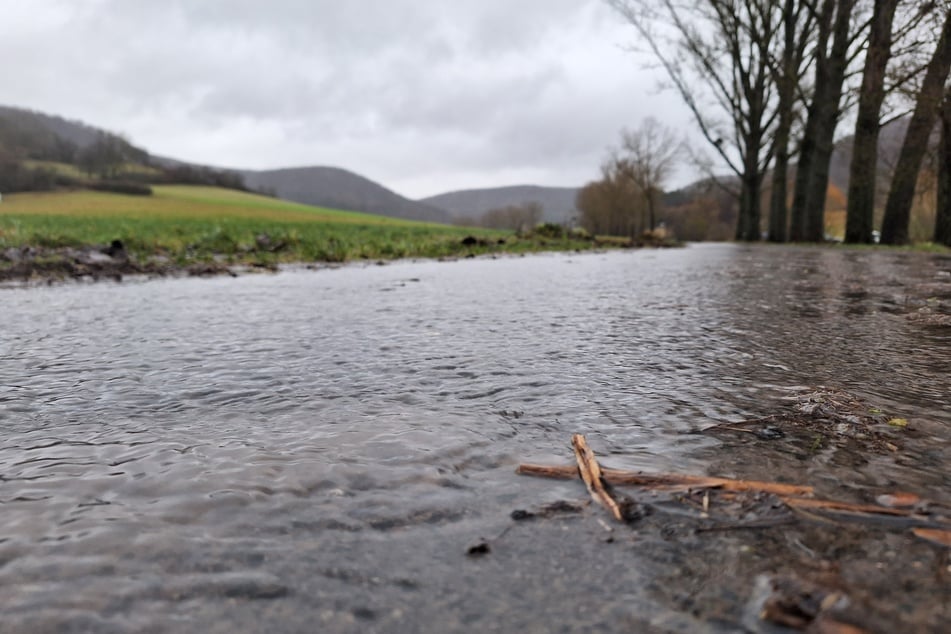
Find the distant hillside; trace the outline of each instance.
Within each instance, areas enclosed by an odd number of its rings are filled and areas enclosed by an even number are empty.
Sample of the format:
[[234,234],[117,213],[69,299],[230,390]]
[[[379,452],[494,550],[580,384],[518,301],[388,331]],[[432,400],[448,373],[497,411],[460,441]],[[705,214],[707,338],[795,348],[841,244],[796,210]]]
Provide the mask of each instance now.
[[148,194],[148,184],[167,183],[209,185],[234,189],[245,189],[237,173],[167,159],[153,160],[145,150],[134,145],[120,135],[80,122],[21,108],[0,105],[0,190],[7,192],[26,191],[46,191],[59,188],[85,188]]
[[148,154],[143,150],[134,146],[120,136],[79,122],[26,109],[0,105],[0,148],[15,158],[61,161],[71,163],[75,160],[79,151],[88,148],[104,138],[111,140],[128,156],[144,160]]
[[328,167],[302,167],[262,171],[240,171],[246,184],[252,189],[272,193],[280,198],[306,204],[376,214],[405,219],[442,223],[451,223],[451,217],[444,209],[408,199],[364,177],[340,168]]
[[[898,159],[908,126],[909,117],[902,117],[888,124],[882,128],[879,135],[878,150],[878,171],[879,175],[878,186],[881,194],[886,194],[891,178],[891,174]],[[835,143],[834,149],[830,166],[830,181],[844,192],[848,192],[849,176],[854,136],[850,134]]]
[[80,148],[93,144],[97,139],[99,134],[104,131],[77,121],[71,121],[58,116],[49,115],[35,111],[8,106],[0,106],[0,119],[17,128],[21,134],[29,135],[33,134],[54,135]]
[[[887,193],[892,171],[898,159],[909,121],[909,117],[903,117],[889,123],[881,129],[878,146],[878,188],[882,194]],[[835,142],[830,164],[830,186],[844,193],[848,191],[850,169],[854,136],[850,134],[841,138]],[[699,193],[707,191],[713,186],[710,178],[704,178],[676,190],[665,193],[665,205],[676,206],[685,204]],[[738,189],[739,183],[733,174],[717,176],[721,183]],[[795,162],[790,169],[790,187],[794,185],[795,171]],[[772,174],[768,174],[764,186],[768,188]],[[937,143],[936,137],[932,142]]]
[[420,202],[445,209],[456,218],[477,218],[489,210],[532,202],[540,203],[543,208],[543,221],[550,222],[563,223],[578,215],[574,205],[579,188],[555,187],[545,187],[529,185],[520,185],[494,188],[476,189],[450,192],[422,199]]

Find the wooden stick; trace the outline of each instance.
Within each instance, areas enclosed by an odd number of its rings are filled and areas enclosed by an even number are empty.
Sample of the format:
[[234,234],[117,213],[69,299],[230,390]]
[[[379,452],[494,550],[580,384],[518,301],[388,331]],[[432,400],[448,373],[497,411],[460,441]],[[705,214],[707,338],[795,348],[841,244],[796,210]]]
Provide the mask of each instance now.
[[[675,486],[687,488],[715,488],[727,491],[740,492],[749,491],[775,494],[790,507],[803,510],[808,509],[844,512],[859,514],[914,518],[920,515],[914,510],[866,504],[859,504],[814,498],[813,487],[781,483],[676,474],[647,474],[599,467],[599,475],[606,482],[618,485],[631,485],[652,488],[666,486]],[[578,466],[557,466],[521,464],[516,471],[520,474],[564,479],[579,477],[580,458]],[[596,500],[603,504],[596,494],[592,493]]]
[[911,530],[917,537],[928,540],[934,543],[951,548],[951,530],[944,530],[918,527]]
[[835,511],[855,513],[867,515],[886,515],[900,517],[912,517],[918,515],[914,510],[900,509],[875,505],[851,503],[820,499],[808,499],[792,496],[781,496],[782,500],[790,507]]
[[[602,468],[601,473],[603,480],[611,484],[643,486],[645,487],[678,486],[690,488],[716,488],[732,491],[759,491],[784,496],[808,497],[813,495],[814,489],[809,486],[786,484],[782,483],[677,474],[647,474],[630,471],[607,468]],[[529,464],[519,464],[516,472],[520,474],[563,479],[578,478],[578,468],[574,466],[556,466]]]
[[616,520],[622,521],[623,517],[620,507],[603,486],[601,470],[593,452],[587,444],[585,437],[581,434],[574,434],[572,438],[572,445],[574,449],[578,465],[577,469],[585,483],[590,494],[594,500],[609,510]]

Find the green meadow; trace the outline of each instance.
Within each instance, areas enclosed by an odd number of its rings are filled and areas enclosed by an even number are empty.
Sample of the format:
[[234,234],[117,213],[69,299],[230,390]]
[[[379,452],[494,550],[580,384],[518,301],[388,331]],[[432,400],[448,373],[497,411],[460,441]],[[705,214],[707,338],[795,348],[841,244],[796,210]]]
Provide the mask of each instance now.
[[351,260],[465,256],[496,252],[521,252],[591,248],[594,242],[554,236],[517,237],[514,233],[416,222],[310,206],[239,191],[199,186],[155,186],[151,197],[89,191],[14,194],[5,196],[0,204],[0,249],[31,247],[46,251],[107,245],[119,239],[131,257],[142,263],[158,257],[182,266],[199,262],[216,262],[272,265],[284,262],[343,262]]

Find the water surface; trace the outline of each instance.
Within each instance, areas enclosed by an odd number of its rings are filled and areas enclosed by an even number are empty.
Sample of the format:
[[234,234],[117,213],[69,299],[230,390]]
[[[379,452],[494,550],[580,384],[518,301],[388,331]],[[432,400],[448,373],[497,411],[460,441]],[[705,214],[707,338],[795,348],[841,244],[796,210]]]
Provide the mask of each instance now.
[[[664,562],[640,559],[631,545],[603,545],[595,519],[513,526],[509,512],[557,500],[585,498],[578,484],[514,476],[519,461],[565,463],[570,433],[582,432],[613,467],[747,476],[742,465],[722,461],[724,440],[698,432],[720,422],[741,420],[789,408],[788,396],[809,386],[834,384],[912,421],[929,452],[914,463],[883,459],[855,469],[853,488],[901,486],[935,498],[949,491],[951,329],[924,326],[907,316],[919,308],[943,310],[951,296],[951,259],[935,255],[708,244],[678,250],[389,264],[218,279],[169,280],[0,290],[0,612],[5,631],[393,631],[556,630],[733,631],[737,623],[693,614],[651,586]],[[828,466],[815,459],[798,462],[803,481],[822,486]],[[486,558],[466,557],[468,545],[508,530]]]

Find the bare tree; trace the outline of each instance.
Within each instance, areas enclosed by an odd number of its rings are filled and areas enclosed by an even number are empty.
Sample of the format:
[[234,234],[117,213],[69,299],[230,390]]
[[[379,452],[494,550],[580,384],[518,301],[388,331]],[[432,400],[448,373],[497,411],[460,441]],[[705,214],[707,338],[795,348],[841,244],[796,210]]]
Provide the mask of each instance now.
[[524,203],[491,209],[485,212],[478,223],[485,228],[506,229],[517,231],[526,231],[535,227],[541,220],[544,210],[542,205],[535,201],[524,202]]
[[636,130],[625,130],[622,134],[622,153],[617,160],[618,171],[633,182],[641,192],[648,216],[647,229],[655,231],[659,199],[664,191],[663,187],[681,154],[681,143],[673,129],[665,126],[652,117],[647,117]]
[[770,55],[764,43],[781,40],[777,36],[781,22],[775,0],[710,0],[688,5],[672,0],[606,0],[634,26],[641,39],[660,62],[674,87],[691,112],[703,136],[740,182],[740,211],[736,232],[737,239],[758,240],[760,236],[761,192],[765,175],[775,150],[773,138],[778,116]]
[[[886,120],[893,120],[911,112],[911,108],[905,108],[903,104],[913,104],[917,90],[914,85],[924,73],[931,54],[931,42],[925,27],[929,16],[935,15],[938,7],[935,2],[921,2],[917,0],[875,0],[861,84],[858,94],[858,109],[850,168],[846,238],[847,242],[867,243],[872,241],[875,204],[880,191],[878,143],[879,133]],[[890,175],[882,181],[892,180]]]
[[908,240],[908,231],[912,205],[919,173],[945,90],[945,83],[951,71],[951,9],[944,9],[941,13],[942,23],[940,33],[935,42],[935,47],[916,98],[915,107],[899,156],[886,204],[882,228],[882,242],[888,244],[905,244]]

